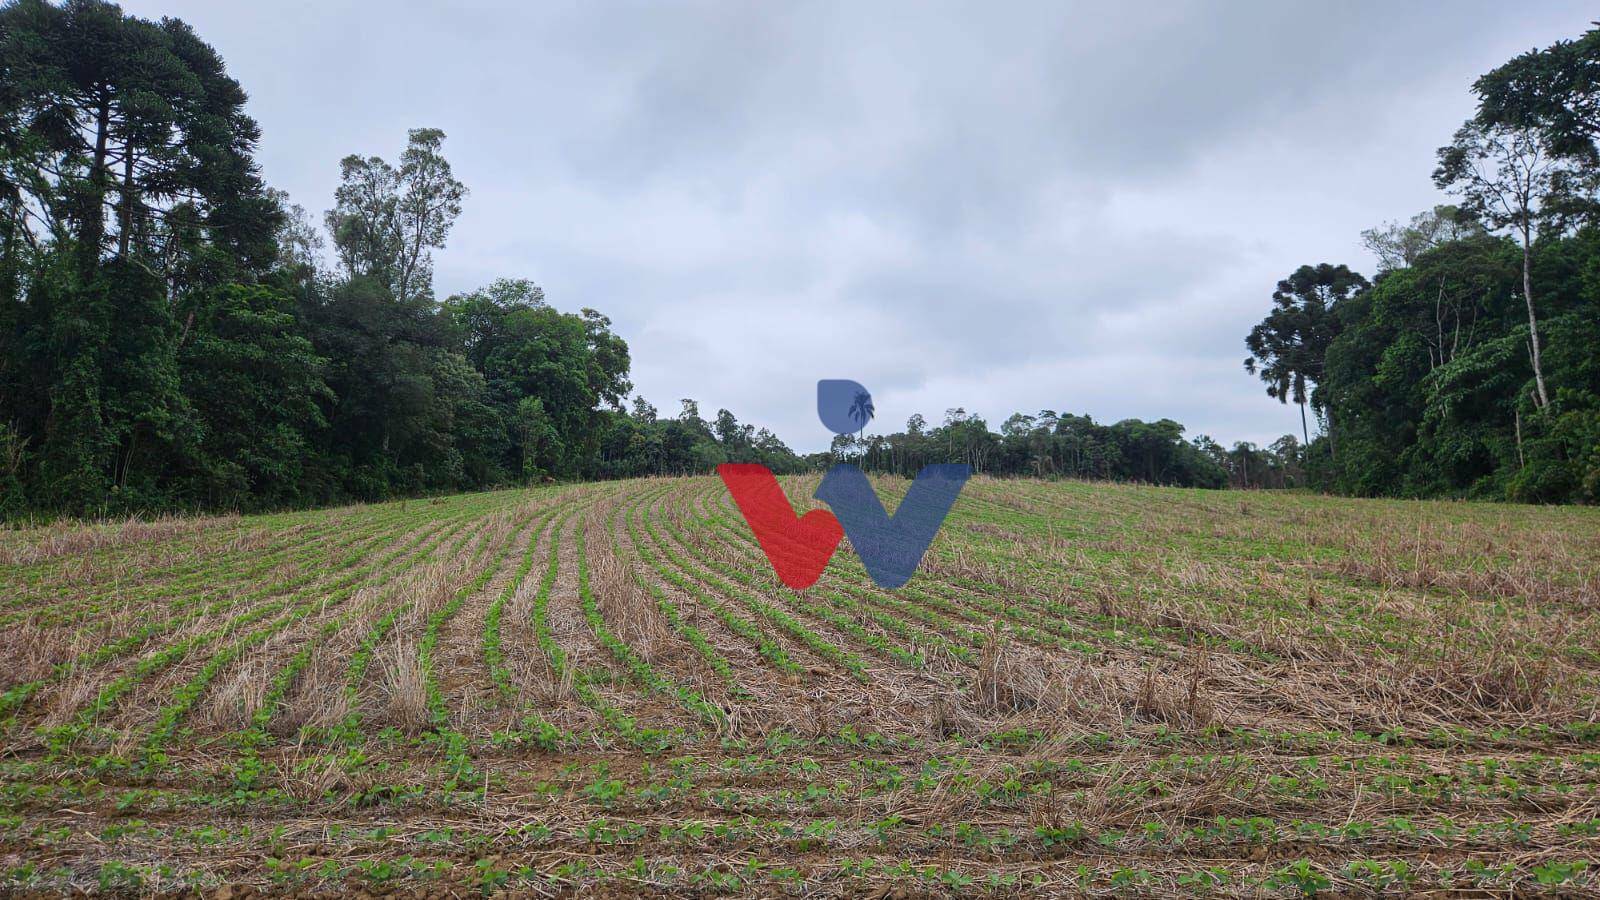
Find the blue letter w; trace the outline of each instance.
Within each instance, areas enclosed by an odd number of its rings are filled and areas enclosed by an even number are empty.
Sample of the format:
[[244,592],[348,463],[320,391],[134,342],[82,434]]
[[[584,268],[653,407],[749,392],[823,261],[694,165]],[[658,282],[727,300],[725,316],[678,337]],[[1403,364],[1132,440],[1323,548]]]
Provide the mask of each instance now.
[[890,519],[865,474],[853,464],[839,464],[829,469],[814,496],[826,503],[839,521],[874,583],[885,589],[896,589],[909,581],[968,478],[971,470],[965,464],[939,464],[924,467]]

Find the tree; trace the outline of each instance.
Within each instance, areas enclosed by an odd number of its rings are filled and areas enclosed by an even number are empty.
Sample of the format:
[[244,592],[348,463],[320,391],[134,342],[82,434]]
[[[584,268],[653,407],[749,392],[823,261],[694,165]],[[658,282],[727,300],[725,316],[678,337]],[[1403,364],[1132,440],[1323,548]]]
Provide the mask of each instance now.
[[507,314],[517,309],[535,309],[548,307],[542,288],[527,279],[499,278],[487,286],[466,294],[452,296],[443,303],[441,312],[449,327],[453,343],[481,370],[485,368],[489,356],[499,345],[504,336],[504,325]]
[[678,419],[688,427],[709,433],[705,425],[704,420],[700,417],[698,401],[691,398],[680,398],[681,411]]
[[713,431],[722,447],[727,458],[731,461],[739,462],[750,461],[745,458],[753,448],[755,437],[755,428],[747,424],[741,425],[732,412],[726,409],[719,409],[713,425]]
[[1280,281],[1272,296],[1274,307],[1267,317],[1248,334],[1246,342],[1251,354],[1244,362],[1245,371],[1260,377],[1267,386],[1267,394],[1285,403],[1292,401],[1300,406],[1303,436],[1310,442],[1304,407],[1311,397],[1307,386],[1322,381],[1327,349],[1338,333],[1338,319],[1334,312],[1335,305],[1369,286],[1366,279],[1346,266],[1322,263],[1317,266],[1303,265],[1287,278]]
[[350,155],[340,161],[341,179],[335,194],[335,207],[324,215],[341,264],[349,278],[368,277],[385,286],[397,297],[398,263],[403,247],[401,232],[398,221],[400,180],[399,173],[381,158]]
[[542,471],[565,477],[585,473],[602,446],[604,418],[596,408],[601,405],[620,412],[622,399],[632,387],[627,380],[629,361],[627,344],[610,330],[610,319],[588,308],[577,314],[564,313],[546,304],[542,290],[525,279],[501,279],[480,290],[447,299],[441,308],[452,345],[485,377],[491,401],[510,419],[526,398],[538,398],[540,423],[548,423],[560,440],[564,455],[539,465]]
[[323,407],[335,398],[322,377],[328,361],[315,353],[310,341],[296,331],[291,299],[265,286],[230,285],[214,292],[197,314],[193,336],[180,351],[185,393],[205,427],[199,443],[201,486],[207,505],[232,507],[304,502],[304,474],[315,434],[327,424]]
[[556,463],[562,448],[562,444],[559,433],[547,414],[540,399],[535,397],[524,397],[518,402],[513,420],[513,428],[518,443],[521,460],[520,473],[524,481],[532,481],[547,474]]
[[313,275],[320,267],[325,246],[323,235],[313,222],[304,207],[291,201],[286,192],[270,188],[268,194],[282,212],[282,218],[275,236],[278,253],[275,265],[284,270],[303,269]]
[[461,212],[461,204],[467,193],[465,186],[453,176],[450,165],[441,153],[444,131],[432,128],[422,128],[409,131],[408,145],[401,158],[400,181],[405,189],[398,202],[398,222],[400,230],[401,250],[395,294],[399,297],[409,297],[423,289],[431,280],[432,270],[430,248],[442,248],[455,220]]
[[395,299],[404,300],[431,293],[431,250],[443,247],[468,191],[454,176],[442,153],[443,131],[431,128],[412,129],[398,170],[377,156],[348,155],[341,163],[341,182],[335,194],[335,208],[327,212],[326,220],[343,266],[351,276],[372,276],[385,285]]
[[1595,27],[1576,40],[1559,40],[1546,49],[1525,52],[1476,80],[1473,88],[1480,101],[1477,122],[1483,126],[1537,131],[1550,155],[1573,159],[1584,165],[1594,165],[1600,158],[1596,142],[1600,137],[1600,27]]
[[1458,130],[1452,143],[1438,150],[1439,164],[1433,176],[1438,187],[1462,195],[1466,209],[1496,230],[1510,230],[1520,243],[1522,255],[1522,292],[1528,314],[1530,355],[1539,407],[1549,406],[1549,399],[1541,357],[1541,344],[1532,285],[1533,242],[1545,227],[1559,224],[1555,214],[1571,185],[1571,170],[1543,148],[1536,133],[1524,128],[1509,128],[1469,122]]
[[82,284],[90,283],[105,251],[137,256],[161,272],[172,263],[163,236],[172,234],[168,217],[178,214],[212,243],[249,266],[269,261],[278,211],[259,178],[251,155],[260,133],[256,123],[244,113],[245,94],[213,50],[179,20],[150,21],[124,15],[117,6],[98,0],[72,0],[59,8],[41,0],[17,0],[0,9],[0,161],[10,223],[33,245],[74,240]]
[[1406,224],[1390,221],[1381,226],[1365,230],[1361,233],[1363,245],[1379,259],[1380,272],[1413,265],[1423,253],[1444,243],[1467,238],[1485,233],[1481,223],[1464,214],[1459,207],[1448,205],[1437,205],[1430,210],[1417,214]]

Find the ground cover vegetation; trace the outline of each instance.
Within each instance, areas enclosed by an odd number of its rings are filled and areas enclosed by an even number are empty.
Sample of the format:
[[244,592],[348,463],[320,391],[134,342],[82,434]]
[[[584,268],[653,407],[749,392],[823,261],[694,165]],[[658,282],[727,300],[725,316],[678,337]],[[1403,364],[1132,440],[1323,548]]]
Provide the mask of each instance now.
[[[846,545],[815,587],[797,593],[778,583],[720,481],[712,477],[635,479],[529,488],[269,515],[41,527],[7,532],[0,542],[7,647],[0,673],[0,890],[29,892],[300,891],[859,895],[896,890],[932,896],[1253,893],[1280,897],[1434,890],[1569,894],[1600,889],[1591,861],[1600,853],[1599,523],[1588,509],[1338,498],[980,477],[970,482],[916,578],[900,592],[876,589]],[[817,475],[782,479],[796,509],[811,507]],[[891,508],[910,482],[881,475],[874,484]]]
[[[511,278],[438,299],[431,262],[470,200],[435,129],[411,130],[398,157],[347,156],[337,191],[317,218],[264,184],[252,156],[260,135],[220,57],[180,20],[145,21],[97,0],[13,0],[0,7],[0,519],[0,893],[217,891],[870,896],[1481,893],[1600,893],[1593,861],[1600,856],[1600,522],[1588,508],[1400,500],[1392,496],[1592,502],[1600,474],[1596,195],[1600,31],[1520,56],[1478,81],[1479,113],[1441,151],[1436,181],[1459,201],[1368,233],[1380,272],[1311,264],[1286,277],[1246,345],[1271,398],[1299,406],[1300,436],[1229,449],[1170,420],[1105,422],[1053,410],[1011,416],[998,429],[960,408],[880,434],[869,419],[822,454],[796,455],[777,436],[685,398],[670,418],[631,389],[628,345],[601,311],[556,309],[531,280]],[[826,464],[859,463],[891,510],[924,464],[963,461],[976,471],[913,581],[897,592],[876,589],[846,543],[816,586],[797,593],[778,582],[713,469],[721,461],[765,463],[804,512]],[[1386,499],[1201,489],[1307,487]]]

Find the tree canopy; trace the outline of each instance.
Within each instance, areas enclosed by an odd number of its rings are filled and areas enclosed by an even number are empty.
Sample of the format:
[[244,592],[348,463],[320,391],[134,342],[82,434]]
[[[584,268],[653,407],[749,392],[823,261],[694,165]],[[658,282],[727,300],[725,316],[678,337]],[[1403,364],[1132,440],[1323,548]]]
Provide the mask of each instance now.
[[1272,397],[1299,399],[1301,376],[1315,383],[1310,402],[1323,427],[1304,454],[1310,482],[1324,489],[1367,495],[1461,496],[1549,502],[1600,501],[1600,272],[1600,230],[1595,201],[1600,169],[1594,74],[1600,71],[1600,28],[1516,58],[1477,80],[1478,111],[1440,150],[1434,182],[1460,199],[1459,207],[1437,206],[1402,226],[1390,224],[1362,234],[1382,267],[1375,281],[1351,280],[1348,289],[1315,309],[1327,323],[1326,341],[1304,341],[1300,302],[1284,303],[1282,283],[1267,317],[1245,340]]
[[179,20],[142,20],[100,0],[15,0],[0,8],[0,516],[35,510],[83,514],[200,507],[253,509],[476,488],[540,479],[707,470],[722,458],[751,453],[787,472],[802,467],[797,457],[766,431],[714,435],[697,422],[628,416],[630,350],[603,313],[560,311],[529,280],[505,279],[441,302],[434,299],[431,254],[444,246],[469,192],[453,175],[440,129],[413,128],[395,165],[372,153],[347,155],[325,222],[338,266],[324,266],[322,234],[304,209],[262,183],[253,155],[260,130],[244,112],[245,94],[216,53]]
[[959,407],[932,424],[917,414],[895,433],[870,433],[878,412],[865,394],[850,407],[857,433],[836,436],[828,452],[800,456],[772,432],[685,398],[671,417],[633,391],[630,347],[607,315],[581,302],[561,308],[527,277],[508,277],[439,300],[432,265],[472,196],[451,169],[443,130],[412,128],[392,164],[371,146],[338,160],[339,183],[320,218],[264,182],[254,157],[260,133],[221,57],[180,20],[146,21],[102,0],[11,0],[0,7],[0,516],[203,508],[264,509],[541,481],[710,472],[720,462],[758,462],[780,472],[811,471],[842,460],[909,477],[929,463],[965,463],[981,474],[1114,479],[1205,487],[1312,487],[1353,493],[1590,502],[1600,498],[1600,155],[1595,73],[1600,71],[1600,30],[1520,56],[1476,81],[1479,110],[1441,149],[1434,181],[1457,200],[1363,233],[1380,266],[1371,281],[1343,264],[1301,265],[1275,286],[1265,319],[1246,335],[1247,365],[1273,399],[1300,406],[1301,436],[1228,448],[1169,419],[1108,422],[1049,409],[1011,415],[998,428]]

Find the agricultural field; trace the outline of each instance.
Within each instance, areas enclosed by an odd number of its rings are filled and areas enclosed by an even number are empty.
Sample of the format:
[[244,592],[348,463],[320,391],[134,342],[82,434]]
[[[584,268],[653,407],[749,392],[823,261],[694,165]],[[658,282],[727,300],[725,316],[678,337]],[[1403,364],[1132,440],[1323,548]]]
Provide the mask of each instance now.
[[[0,892],[496,894],[846,896],[1302,895],[1413,892],[1600,893],[1600,517],[1594,509],[1345,500],[1299,494],[1215,492],[1062,482],[972,480],[915,578],[901,591],[877,590],[845,544],[817,586],[799,593],[780,586],[719,479],[685,478],[559,486],[287,514],[60,526],[0,533],[0,728]],[[795,507],[808,508],[816,477],[783,480]],[[889,508],[908,482],[884,478],[877,485]]]

